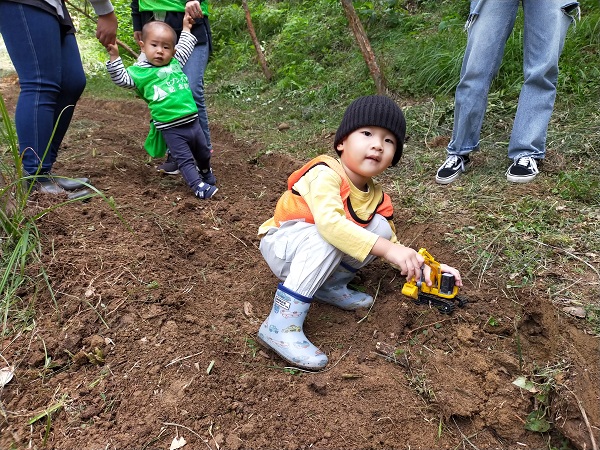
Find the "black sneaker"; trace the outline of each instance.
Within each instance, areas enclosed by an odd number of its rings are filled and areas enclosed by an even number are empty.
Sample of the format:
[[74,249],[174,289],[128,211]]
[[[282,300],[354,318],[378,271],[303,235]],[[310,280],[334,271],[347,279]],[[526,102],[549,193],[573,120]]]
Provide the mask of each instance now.
[[507,180],[516,183],[525,183],[533,180],[538,175],[539,171],[537,164],[537,160],[530,156],[523,156],[516,158],[506,172]]
[[167,153],[167,157],[166,161],[157,167],[157,171],[166,174],[172,175],[176,175],[180,173],[177,162],[175,160],[171,155],[170,153]]
[[216,178],[214,174],[213,173],[212,168],[208,168],[210,169],[200,170],[199,173],[203,181],[204,182],[211,185],[216,185]]
[[214,194],[219,190],[216,187],[206,183],[202,182],[201,182],[196,189],[195,194],[196,197],[200,199],[208,199],[214,196]]
[[466,171],[472,164],[468,155],[449,155],[444,163],[439,168],[436,175],[436,182],[440,184],[448,184],[454,181],[461,173]]

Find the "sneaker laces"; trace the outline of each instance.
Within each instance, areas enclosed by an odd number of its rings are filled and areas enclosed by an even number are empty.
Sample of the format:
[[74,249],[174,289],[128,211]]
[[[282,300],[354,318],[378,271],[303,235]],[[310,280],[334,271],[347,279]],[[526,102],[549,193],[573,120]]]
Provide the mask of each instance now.
[[[449,155],[444,165],[444,168],[450,168],[454,166],[455,166],[459,159],[459,156],[457,155]],[[461,160],[461,165],[463,162],[462,157]]]
[[521,156],[513,163],[516,165],[524,167],[529,169],[535,174],[539,173],[539,172],[536,161],[533,157],[529,156]]

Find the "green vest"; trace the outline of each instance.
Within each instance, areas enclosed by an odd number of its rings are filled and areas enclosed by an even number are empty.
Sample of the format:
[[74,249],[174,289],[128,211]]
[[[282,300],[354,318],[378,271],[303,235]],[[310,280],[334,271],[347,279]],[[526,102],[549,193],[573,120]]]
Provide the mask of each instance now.
[[[183,12],[185,11],[186,2],[181,0],[139,0],[139,11],[160,11]],[[200,1],[201,5],[201,9],[204,16],[209,17],[208,2],[206,1]]]
[[138,92],[148,104],[152,119],[157,122],[168,123],[192,114],[197,114],[198,110],[191,91],[187,77],[183,72],[179,61],[173,58],[168,65],[159,67],[142,67],[135,65],[128,67],[127,71],[135,83]]

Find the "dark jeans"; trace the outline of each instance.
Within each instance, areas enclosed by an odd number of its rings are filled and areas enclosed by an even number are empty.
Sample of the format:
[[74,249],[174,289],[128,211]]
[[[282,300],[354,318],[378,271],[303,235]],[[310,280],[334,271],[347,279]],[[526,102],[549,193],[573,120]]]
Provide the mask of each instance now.
[[194,122],[180,126],[161,130],[162,134],[171,154],[177,162],[180,171],[184,179],[190,188],[195,191],[202,180],[196,168],[197,165],[200,170],[210,169],[211,152],[207,145],[204,133],[197,117]]
[[74,34],[66,34],[59,24],[56,17],[38,8],[9,1],[0,1],[0,31],[18,76],[21,90],[16,108],[15,123],[24,170],[31,174],[49,172],[57,158],[58,150],[70,124],[75,106],[85,87],[86,81],[76,40]]

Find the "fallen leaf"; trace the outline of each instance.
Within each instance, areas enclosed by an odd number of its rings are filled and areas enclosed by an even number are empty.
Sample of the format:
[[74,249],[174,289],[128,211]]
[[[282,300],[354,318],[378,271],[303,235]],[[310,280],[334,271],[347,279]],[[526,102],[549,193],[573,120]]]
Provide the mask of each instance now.
[[245,301],[243,306],[244,310],[244,314],[248,317],[252,317],[253,315],[253,307],[251,303],[247,301]]
[[85,295],[86,298],[88,298],[95,294],[95,289],[92,287],[86,290],[84,295]]
[[580,307],[568,306],[570,307],[565,307],[564,306],[563,311],[573,316],[580,318],[585,318],[587,314],[584,308]]
[[14,375],[14,366],[9,366],[1,369],[0,370],[0,388],[2,388],[11,381]]
[[172,442],[169,450],[174,450],[178,449],[182,447],[187,443],[185,439],[182,437],[175,437]]
[[519,376],[518,378],[513,381],[513,384],[532,393],[536,393],[540,391],[536,388],[534,383],[523,376]]

